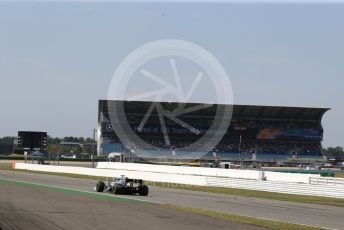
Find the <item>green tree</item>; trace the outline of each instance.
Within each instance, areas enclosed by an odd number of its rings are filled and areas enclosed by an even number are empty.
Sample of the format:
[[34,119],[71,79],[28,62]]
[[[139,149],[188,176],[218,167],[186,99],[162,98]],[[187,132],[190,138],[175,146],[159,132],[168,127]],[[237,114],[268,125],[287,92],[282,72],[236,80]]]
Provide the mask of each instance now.
[[328,158],[335,158],[344,159],[344,151],[343,147],[338,146],[336,147],[330,147],[326,149],[325,148],[325,153]]
[[2,137],[1,136],[0,141],[5,141],[3,142],[8,141],[12,141],[18,137],[10,136],[4,136],[6,137]]
[[48,144],[47,149],[48,152],[55,154],[61,153],[63,149],[59,144],[50,144],[52,143]]

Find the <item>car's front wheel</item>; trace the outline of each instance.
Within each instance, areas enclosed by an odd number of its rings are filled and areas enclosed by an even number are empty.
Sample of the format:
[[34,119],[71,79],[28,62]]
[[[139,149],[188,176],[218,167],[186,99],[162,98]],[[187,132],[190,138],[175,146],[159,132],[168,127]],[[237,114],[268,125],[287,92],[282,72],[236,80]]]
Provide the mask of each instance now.
[[101,181],[99,181],[96,186],[96,191],[99,192],[103,192],[105,187],[105,183]]

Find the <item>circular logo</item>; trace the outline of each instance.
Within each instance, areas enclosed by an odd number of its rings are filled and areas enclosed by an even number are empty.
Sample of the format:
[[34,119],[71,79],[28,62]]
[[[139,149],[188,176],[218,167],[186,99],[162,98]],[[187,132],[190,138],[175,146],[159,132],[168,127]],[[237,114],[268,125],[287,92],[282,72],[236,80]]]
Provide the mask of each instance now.
[[[173,149],[174,155],[178,155],[178,151],[186,151],[195,158],[202,157],[205,153],[213,150],[226,133],[231,120],[233,108],[233,94],[231,82],[225,70],[218,60],[208,51],[196,44],[182,40],[168,39],[150,42],[136,49],[125,58],[116,69],[108,90],[108,106],[109,118],[116,135],[127,148],[140,149]],[[151,104],[145,107],[146,111],[141,111],[139,107],[137,112],[143,116],[137,116],[131,112],[126,111],[126,102],[138,101]],[[152,130],[162,135],[163,144],[152,141],[147,141]],[[171,137],[177,133],[183,133],[178,140],[182,140],[183,144],[171,142]],[[188,138],[188,133],[192,136],[198,138]],[[206,115],[204,111],[212,111]],[[133,126],[135,122],[139,125]],[[174,106],[170,106],[171,102]]]

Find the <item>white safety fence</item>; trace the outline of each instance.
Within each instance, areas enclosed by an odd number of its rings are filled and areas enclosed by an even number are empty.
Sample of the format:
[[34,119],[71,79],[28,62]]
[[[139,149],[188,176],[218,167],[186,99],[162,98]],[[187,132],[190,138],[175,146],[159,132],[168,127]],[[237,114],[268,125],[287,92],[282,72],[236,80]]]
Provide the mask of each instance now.
[[141,179],[148,181],[159,182],[174,183],[196,185],[205,186],[205,177],[199,176],[186,175],[170,174],[159,173],[149,172],[131,171],[125,170],[118,170],[102,169],[81,167],[59,166],[45,165],[35,164],[15,163],[15,169],[20,169],[36,171],[73,174],[94,176],[99,177],[120,177],[124,175],[130,178]]
[[304,195],[316,196],[338,198],[344,198],[344,187],[336,187],[324,185],[307,184],[287,182],[265,181],[255,181],[236,179],[228,178],[224,178],[206,177],[206,186],[232,188],[253,190],[260,191],[272,192],[289,194]]
[[107,162],[98,162],[97,168],[106,169],[126,170],[131,171],[139,171],[159,173],[170,174],[190,175],[205,176],[225,177],[229,177],[245,179],[259,179],[259,171],[230,169],[210,168],[191,167],[183,166],[171,166],[161,165],[147,164],[129,163]]
[[218,168],[206,168],[196,167],[174,166],[158,165],[146,164],[128,163],[106,162],[99,162],[96,168],[107,169],[125,170],[132,171],[150,172],[170,174],[191,175],[203,176],[220,177],[228,178],[245,179],[257,180],[276,181],[284,182],[307,183],[307,185],[310,181],[310,177],[317,177],[318,175],[305,174],[289,173],[273,172],[253,170],[224,169]]
[[44,165],[32,164],[19,163],[15,164],[15,169],[24,169],[29,170],[62,173],[68,173],[104,177],[120,177],[121,175],[125,175],[130,178],[141,179],[149,181],[157,182],[174,183],[190,185],[205,186],[219,187],[236,188],[252,190],[272,192],[291,194],[307,195],[329,197],[344,198],[344,187],[334,187],[333,185],[319,184],[312,184],[289,182],[279,181],[269,181],[249,179],[243,179],[224,177],[211,176],[189,175],[173,173],[151,172],[120,169],[99,169],[79,167],[59,166]]
[[336,187],[343,188],[344,190],[344,178],[325,177],[324,177],[311,177],[310,180],[310,184],[319,185],[325,185],[331,187]]

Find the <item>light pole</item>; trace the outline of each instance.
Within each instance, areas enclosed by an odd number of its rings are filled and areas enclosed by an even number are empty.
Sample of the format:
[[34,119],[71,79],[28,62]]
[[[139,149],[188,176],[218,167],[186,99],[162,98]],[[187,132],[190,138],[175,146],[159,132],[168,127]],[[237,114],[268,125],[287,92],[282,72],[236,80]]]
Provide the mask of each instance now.
[[132,163],[132,159],[134,152],[135,154],[135,149],[133,148],[131,148],[129,152],[130,152],[129,159],[129,163]]
[[172,150],[172,152],[173,164],[177,163],[176,162],[176,151],[174,150]]
[[92,151],[92,168],[94,168],[94,160],[95,150],[96,134],[97,130],[95,129],[93,129],[93,136]]
[[242,135],[240,135],[239,138],[239,159],[240,169],[242,164],[241,159],[241,147],[242,139]]

